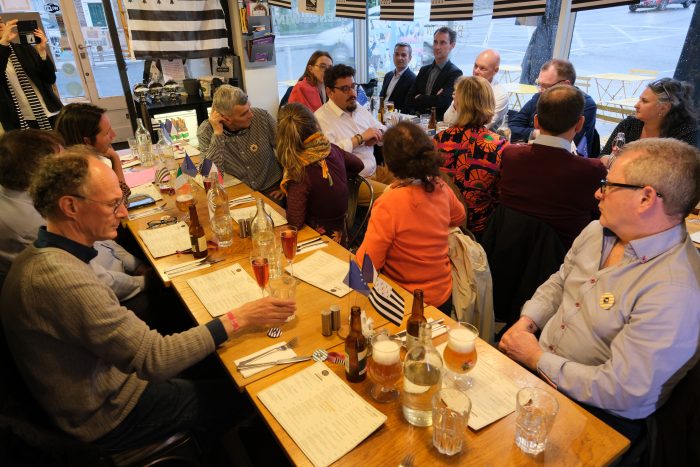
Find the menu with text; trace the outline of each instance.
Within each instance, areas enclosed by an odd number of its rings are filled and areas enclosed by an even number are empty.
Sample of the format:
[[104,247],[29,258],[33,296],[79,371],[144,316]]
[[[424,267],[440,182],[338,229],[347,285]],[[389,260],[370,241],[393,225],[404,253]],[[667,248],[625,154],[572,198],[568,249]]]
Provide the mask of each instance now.
[[207,274],[191,278],[187,282],[210,314],[215,317],[223,315],[232,309],[254,300],[261,298],[261,292],[256,282],[243,268],[240,264],[237,263],[229,267]]
[[174,254],[180,251],[188,250],[191,246],[189,234],[189,227],[183,222],[179,222],[175,224],[153,229],[138,230],[139,235],[153,257],[158,258]]
[[[352,291],[343,281],[349,270],[349,263],[339,259],[332,255],[325,252],[317,252],[300,261],[294,263],[293,270],[295,276],[300,279],[312,285],[330,293],[338,297],[343,297]],[[288,265],[285,269],[289,273],[291,270]]]

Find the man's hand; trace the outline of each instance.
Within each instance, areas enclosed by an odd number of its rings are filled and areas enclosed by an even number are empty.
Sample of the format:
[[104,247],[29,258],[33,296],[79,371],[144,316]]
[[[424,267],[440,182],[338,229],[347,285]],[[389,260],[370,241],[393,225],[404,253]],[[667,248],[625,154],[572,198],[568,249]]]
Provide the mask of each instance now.
[[212,109],[211,115],[208,119],[213,129],[215,135],[219,136],[223,134],[223,130],[224,118],[217,110]]
[[[295,300],[286,300],[270,297],[266,297],[245,304],[238,308],[232,311],[242,329],[250,327],[284,323],[297,309]],[[223,316],[222,319],[227,319]]]
[[265,194],[270,198],[279,201],[281,201],[285,196],[284,192],[280,189],[278,189]]
[[46,59],[47,47],[47,39],[44,33],[39,29],[35,29],[34,32],[35,37],[39,38],[41,40],[35,44],[35,48],[37,52],[38,52],[42,59]]
[[369,128],[362,133],[362,136],[364,140],[364,145],[368,146],[372,146],[382,141],[383,135],[382,130],[375,128]]
[[18,37],[17,26],[18,19],[14,19],[7,22],[6,23],[2,22],[2,17],[0,17],[0,45],[7,46],[16,38]]
[[536,338],[533,333],[519,329],[516,329],[514,324],[504,335],[499,343],[499,349],[512,359],[523,364],[532,370],[536,370],[539,359],[544,352],[541,348]]

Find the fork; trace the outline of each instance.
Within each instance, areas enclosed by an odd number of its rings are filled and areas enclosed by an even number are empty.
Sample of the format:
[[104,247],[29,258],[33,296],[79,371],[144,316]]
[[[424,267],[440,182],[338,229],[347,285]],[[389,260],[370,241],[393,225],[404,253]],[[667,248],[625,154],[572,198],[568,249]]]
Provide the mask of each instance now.
[[223,261],[223,258],[218,258],[206,257],[206,258],[182,265],[165,270],[164,269],[164,273],[169,274],[178,274],[198,267],[203,265],[210,264],[214,264]]
[[237,366],[239,367],[244,366],[262,357],[270,354],[277,351],[282,351],[294,348],[298,342],[298,337],[293,337],[289,342],[273,348],[259,355],[254,356],[238,363]]
[[405,455],[400,464],[399,467],[413,467],[415,458],[415,455],[410,453]]

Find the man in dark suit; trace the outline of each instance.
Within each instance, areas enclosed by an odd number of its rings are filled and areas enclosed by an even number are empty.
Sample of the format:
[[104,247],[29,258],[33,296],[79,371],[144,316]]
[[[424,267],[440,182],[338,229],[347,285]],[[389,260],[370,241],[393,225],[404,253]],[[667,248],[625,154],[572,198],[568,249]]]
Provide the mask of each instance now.
[[396,68],[385,75],[380,95],[380,97],[384,97],[386,101],[393,101],[396,110],[403,112],[405,108],[406,97],[409,91],[416,79],[416,75],[408,68],[412,57],[412,48],[408,43],[400,42],[395,45],[393,59]]
[[447,27],[441,27],[435,31],[433,44],[434,62],[421,68],[414,84],[408,94],[405,105],[407,112],[420,113],[430,113],[432,106],[436,108],[437,119],[442,120],[445,112],[450,105],[456,79],[462,75],[462,71],[449,60],[449,55],[456,44],[456,32]]

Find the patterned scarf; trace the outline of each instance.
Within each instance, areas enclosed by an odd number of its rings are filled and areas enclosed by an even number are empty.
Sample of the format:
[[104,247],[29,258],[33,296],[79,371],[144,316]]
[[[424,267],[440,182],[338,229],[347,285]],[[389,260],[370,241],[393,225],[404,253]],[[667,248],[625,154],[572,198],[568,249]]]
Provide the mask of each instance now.
[[[330,153],[330,143],[326,137],[320,132],[316,132],[307,138],[304,142],[304,151],[297,156],[304,167],[308,166],[314,163],[318,162],[321,167],[323,178],[328,180],[330,186],[334,185],[325,159]],[[282,181],[280,187],[286,195],[286,186],[287,182],[291,180],[288,171],[285,169]]]

